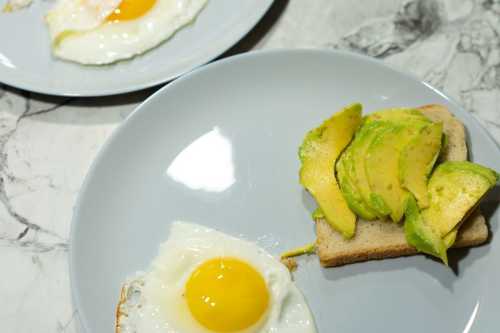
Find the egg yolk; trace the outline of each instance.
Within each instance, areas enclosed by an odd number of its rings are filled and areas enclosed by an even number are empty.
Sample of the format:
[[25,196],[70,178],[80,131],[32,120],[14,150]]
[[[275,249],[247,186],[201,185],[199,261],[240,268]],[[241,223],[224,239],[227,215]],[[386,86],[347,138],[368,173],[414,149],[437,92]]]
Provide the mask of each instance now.
[[112,22],[131,20],[138,18],[142,16],[150,10],[155,4],[157,0],[122,0],[119,6],[107,18],[108,21],[114,21]]
[[259,272],[248,264],[236,258],[220,257],[204,262],[193,272],[186,284],[185,295],[189,309],[194,318],[207,329],[217,332],[233,332],[242,330],[256,324],[266,312],[269,301],[269,294],[265,281]]

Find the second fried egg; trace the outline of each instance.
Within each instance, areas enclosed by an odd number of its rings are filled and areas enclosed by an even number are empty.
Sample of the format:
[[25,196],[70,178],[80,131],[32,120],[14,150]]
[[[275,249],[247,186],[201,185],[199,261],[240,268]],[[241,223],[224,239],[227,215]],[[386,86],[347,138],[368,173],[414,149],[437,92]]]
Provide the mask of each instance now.
[[111,63],[141,54],[155,47],[172,36],[176,31],[193,21],[204,7],[208,0],[59,0],[55,6],[47,15],[46,20],[51,38],[53,52],[56,57],[84,64],[100,65]]

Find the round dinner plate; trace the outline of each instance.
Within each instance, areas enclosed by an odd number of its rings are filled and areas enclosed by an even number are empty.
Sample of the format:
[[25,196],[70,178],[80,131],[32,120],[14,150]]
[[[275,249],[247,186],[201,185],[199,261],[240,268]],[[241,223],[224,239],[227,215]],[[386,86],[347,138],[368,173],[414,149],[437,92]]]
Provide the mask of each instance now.
[[259,20],[272,4],[272,0],[223,0],[209,1],[193,23],[183,28],[170,39],[154,49],[130,60],[121,61],[115,64],[102,66],[85,66],[57,59],[51,54],[50,41],[44,18],[49,9],[54,5],[54,1],[45,1],[35,0],[29,8],[10,13],[0,13],[0,82],[16,87],[44,94],[71,96],[102,96],[134,91],[153,86],[175,78],[213,59],[228,49],[246,34]]
[[[177,220],[201,224],[256,242],[273,254],[311,242],[315,237],[311,214],[315,204],[298,183],[299,162],[296,151],[306,132],[347,104],[361,101],[367,113],[382,108],[440,103],[449,108],[466,126],[472,161],[491,167],[500,167],[499,148],[483,128],[463,109],[432,87],[369,58],[346,53],[328,51],[296,50],[248,53],[216,62],[194,71],[160,90],[141,105],[113,135],[102,150],[88,174],[77,203],[72,227],[70,264],[73,297],[84,325],[89,332],[109,332],[113,330],[115,310],[122,282],[137,271],[146,269],[156,254],[160,243],[166,240],[171,223]],[[457,260],[455,271],[423,255],[353,264],[336,268],[322,269],[314,255],[301,259],[294,278],[310,305],[319,332],[470,332],[492,332],[497,330],[500,307],[500,242],[497,236],[499,217],[492,202],[485,202],[485,211],[493,236],[489,244],[468,250],[452,250],[451,261]]]

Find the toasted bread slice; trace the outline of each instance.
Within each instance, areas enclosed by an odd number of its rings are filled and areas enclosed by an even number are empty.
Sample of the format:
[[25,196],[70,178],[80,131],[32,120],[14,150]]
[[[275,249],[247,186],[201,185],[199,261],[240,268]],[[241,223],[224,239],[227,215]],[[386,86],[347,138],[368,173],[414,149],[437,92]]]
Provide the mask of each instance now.
[[[406,240],[402,224],[396,224],[390,221],[359,221],[355,237],[350,240],[346,240],[339,234],[333,230],[326,222],[321,220],[317,222],[316,226],[317,240],[317,252],[323,267],[335,266],[374,259],[380,259],[410,255],[418,253],[415,248],[409,245]],[[488,235],[488,231],[485,220],[480,211],[475,211],[467,220],[460,229],[455,243],[453,247],[468,247],[484,243],[487,239]]]
[[[316,222],[317,252],[322,266],[326,267],[335,266],[374,259],[379,259],[417,254],[416,249],[408,244],[406,240],[402,223],[398,224],[387,221],[368,221],[358,220],[355,236],[350,240],[346,240],[329,226],[323,219]],[[467,159],[467,148],[465,138],[465,132],[463,124],[452,115],[445,107],[438,105],[427,105],[419,108],[429,119],[435,122],[443,122],[443,130],[447,138],[447,144],[441,153],[440,160],[460,161]],[[485,219],[477,209],[463,224],[458,233],[456,241],[453,247],[469,247],[484,243],[488,237],[488,230]]]

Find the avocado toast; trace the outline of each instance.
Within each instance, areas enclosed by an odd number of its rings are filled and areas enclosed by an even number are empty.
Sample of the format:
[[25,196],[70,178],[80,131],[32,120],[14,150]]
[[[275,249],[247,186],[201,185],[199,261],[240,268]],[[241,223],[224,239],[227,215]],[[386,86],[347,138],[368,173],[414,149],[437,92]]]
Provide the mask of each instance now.
[[[360,126],[349,131],[356,133],[341,155],[335,157],[335,171],[331,173],[338,181],[338,188],[342,194],[345,202],[358,218],[354,228],[351,223],[347,234],[329,223],[327,215],[315,214],[316,230],[316,251],[323,266],[336,266],[361,261],[409,255],[421,252],[430,254],[440,258],[447,264],[447,251],[449,247],[467,247],[482,244],[488,239],[488,229],[485,219],[477,208],[477,203],[484,194],[496,184],[497,174],[492,170],[466,161],[467,151],[464,126],[444,106],[429,105],[413,109],[398,109],[386,110],[364,117]],[[303,183],[308,191],[313,181],[309,180],[308,184]],[[345,109],[362,109],[356,104]],[[476,190],[473,194],[468,187]]]

